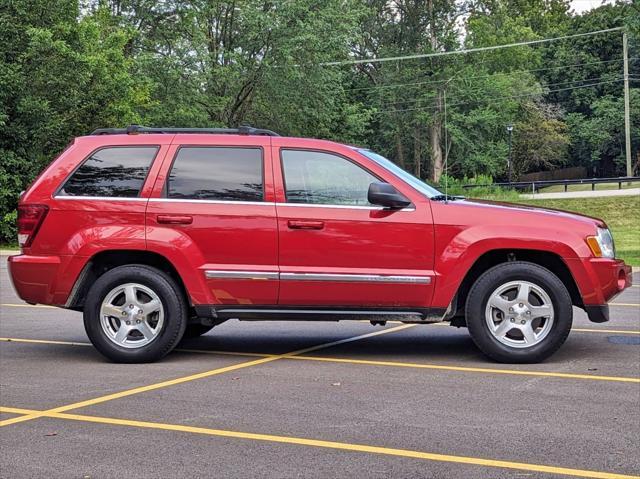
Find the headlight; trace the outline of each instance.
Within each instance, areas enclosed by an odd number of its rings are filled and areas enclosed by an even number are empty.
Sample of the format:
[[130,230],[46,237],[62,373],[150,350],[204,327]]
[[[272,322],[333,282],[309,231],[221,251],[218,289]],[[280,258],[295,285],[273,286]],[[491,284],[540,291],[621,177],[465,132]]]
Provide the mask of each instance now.
[[611,258],[611,259],[615,258],[615,247],[612,235],[608,228],[597,228],[597,235],[587,237],[587,242],[592,252],[596,257]]

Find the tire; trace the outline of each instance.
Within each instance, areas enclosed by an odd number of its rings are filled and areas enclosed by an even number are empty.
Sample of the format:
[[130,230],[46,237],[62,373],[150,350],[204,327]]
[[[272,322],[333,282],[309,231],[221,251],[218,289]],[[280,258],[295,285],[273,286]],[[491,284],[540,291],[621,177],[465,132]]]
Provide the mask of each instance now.
[[572,325],[572,302],[568,291],[560,279],[547,269],[536,264],[515,261],[498,265],[488,270],[479,277],[470,290],[466,303],[466,319],[469,332],[474,342],[483,353],[496,361],[504,363],[534,363],[542,361],[555,353],[566,340]]
[[84,324],[86,333],[97,350],[109,360],[119,363],[140,363],[157,361],[170,352],[180,341],[185,331],[187,323],[187,306],[183,293],[172,278],[158,269],[144,265],[128,265],[114,268],[98,278],[89,290],[84,307]]
[[182,339],[189,339],[198,337],[203,335],[215,327],[215,325],[192,324],[188,324]]

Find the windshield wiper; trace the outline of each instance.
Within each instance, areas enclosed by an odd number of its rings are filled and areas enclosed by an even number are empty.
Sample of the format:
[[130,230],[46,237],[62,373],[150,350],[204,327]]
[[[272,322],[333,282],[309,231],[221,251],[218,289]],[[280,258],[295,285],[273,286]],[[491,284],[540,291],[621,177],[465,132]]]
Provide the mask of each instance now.
[[452,195],[451,195],[450,195],[441,194],[430,197],[431,200],[438,201],[449,201],[462,200],[466,198],[464,196]]

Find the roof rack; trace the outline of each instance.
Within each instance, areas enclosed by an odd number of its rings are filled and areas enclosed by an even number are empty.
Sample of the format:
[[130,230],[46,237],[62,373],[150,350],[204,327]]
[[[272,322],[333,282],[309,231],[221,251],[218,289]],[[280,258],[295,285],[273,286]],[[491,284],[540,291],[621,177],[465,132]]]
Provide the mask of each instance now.
[[180,128],[148,127],[137,125],[130,125],[125,128],[100,128],[93,131],[90,135],[138,134],[144,133],[151,134],[174,134],[178,133],[197,134],[229,134],[250,135],[273,136],[280,136],[279,134],[270,130],[250,127],[245,125],[238,128]]

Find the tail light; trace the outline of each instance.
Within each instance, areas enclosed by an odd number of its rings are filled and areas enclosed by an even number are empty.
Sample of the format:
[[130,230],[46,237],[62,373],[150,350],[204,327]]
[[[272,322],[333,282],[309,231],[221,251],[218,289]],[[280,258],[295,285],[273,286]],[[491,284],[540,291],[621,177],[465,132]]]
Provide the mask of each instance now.
[[20,247],[28,247],[30,246],[48,211],[48,206],[44,205],[28,204],[19,205],[17,209],[17,220],[18,240]]

